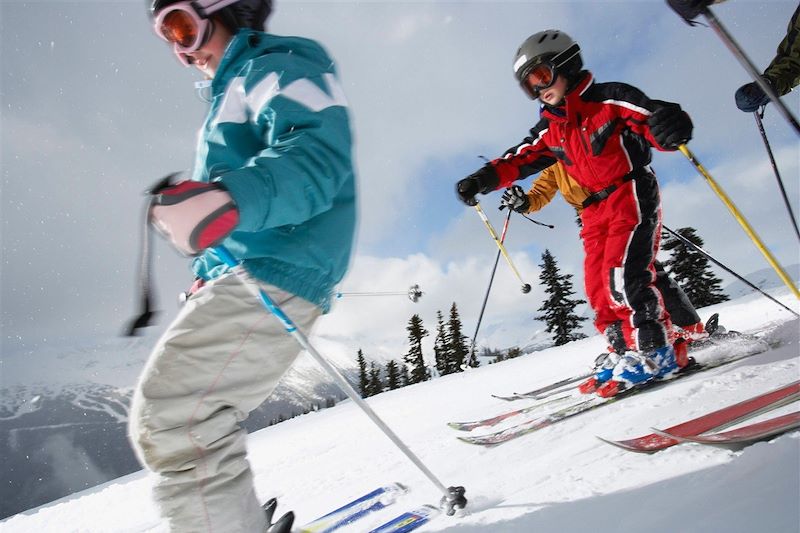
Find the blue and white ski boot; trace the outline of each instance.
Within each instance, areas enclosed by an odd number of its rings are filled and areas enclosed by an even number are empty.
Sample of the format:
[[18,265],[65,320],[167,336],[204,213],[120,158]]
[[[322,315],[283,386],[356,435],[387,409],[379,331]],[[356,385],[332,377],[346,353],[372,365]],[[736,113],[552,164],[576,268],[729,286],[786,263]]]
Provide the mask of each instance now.
[[655,378],[658,372],[658,367],[654,361],[647,357],[635,352],[626,352],[619,360],[613,369],[611,378],[604,384],[597,388],[597,395],[603,397],[612,397],[622,391],[651,380]]

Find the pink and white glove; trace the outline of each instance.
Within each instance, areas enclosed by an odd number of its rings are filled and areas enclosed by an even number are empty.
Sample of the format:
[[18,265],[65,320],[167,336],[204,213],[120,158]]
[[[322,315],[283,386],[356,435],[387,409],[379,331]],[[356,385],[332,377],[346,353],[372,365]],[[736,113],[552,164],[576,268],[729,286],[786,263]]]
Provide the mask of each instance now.
[[239,212],[229,193],[218,184],[189,181],[182,181],[175,184],[160,187],[152,192],[153,196],[150,211],[150,219],[153,226],[183,254],[191,256],[197,255],[205,249],[219,244],[234,230],[239,221]]

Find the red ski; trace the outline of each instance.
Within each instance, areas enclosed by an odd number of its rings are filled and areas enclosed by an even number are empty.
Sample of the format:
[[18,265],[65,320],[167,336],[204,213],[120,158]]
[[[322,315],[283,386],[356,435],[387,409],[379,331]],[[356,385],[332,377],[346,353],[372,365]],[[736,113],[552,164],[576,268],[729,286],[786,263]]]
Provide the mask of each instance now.
[[663,430],[671,436],[655,433],[628,440],[616,441],[599,438],[603,441],[630,451],[646,453],[651,453],[665,449],[679,443],[678,437],[694,437],[709,431],[723,429],[744,420],[793,402],[800,399],[800,381],[796,381],[791,384],[708,414],[699,417]]
[[800,410],[791,413],[725,432],[706,435],[684,436],[677,436],[666,431],[654,430],[659,434],[683,442],[689,442],[726,447],[741,447],[759,441],[768,439],[796,429],[800,428]]

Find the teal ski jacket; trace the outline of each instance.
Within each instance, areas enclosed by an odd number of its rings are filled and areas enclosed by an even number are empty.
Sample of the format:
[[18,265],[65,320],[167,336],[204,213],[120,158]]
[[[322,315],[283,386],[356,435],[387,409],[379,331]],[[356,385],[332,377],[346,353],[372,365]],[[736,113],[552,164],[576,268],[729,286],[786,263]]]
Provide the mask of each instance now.
[[[239,211],[240,221],[236,229],[223,243],[254,277],[319,305],[325,313],[329,310],[334,287],[343,278],[349,263],[356,223],[355,184],[352,154],[352,138],[347,105],[338,81],[333,61],[318,43],[305,38],[280,36],[242,29],[229,44],[211,84],[211,106],[199,136],[193,179],[202,182],[219,182],[230,193]],[[206,281],[227,273],[227,267],[210,248],[195,259],[192,266],[196,275]]]

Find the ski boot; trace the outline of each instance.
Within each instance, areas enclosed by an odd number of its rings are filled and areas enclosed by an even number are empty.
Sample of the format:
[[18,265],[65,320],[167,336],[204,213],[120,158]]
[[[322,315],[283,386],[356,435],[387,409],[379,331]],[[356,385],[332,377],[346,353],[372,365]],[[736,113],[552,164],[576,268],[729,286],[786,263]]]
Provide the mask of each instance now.
[[657,366],[657,372],[655,376],[658,379],[664,379],[674,376],[681,368],[677,360],[676,353],[673,346],[668,346],[670,345],[658,349],[649,354],[648,358],[654,362]]
[[270,498],[262,507],[266,515],[268,525],[265,533],[291,533],[291,531],[294,519],[294,513],[290,511],[286,513],[274,523],[272,521],[275,510],[277,506],[277,500],[274,498]]
[[654,379],[659,372],[659,368],[655,362],[650,358],[634,352],[628,352],[621,357],[613,369],[611,378],[596,389],[597,396],[607,398],[614,396],[623,391],[632,387]]
[[579,392],[583,394],[590,394],[596,391],[599,386],[611,379],[613,370],[619,360],[620,355],[609,349],[609,352],[602,354],[595,359],[594,374],[578,386]]

